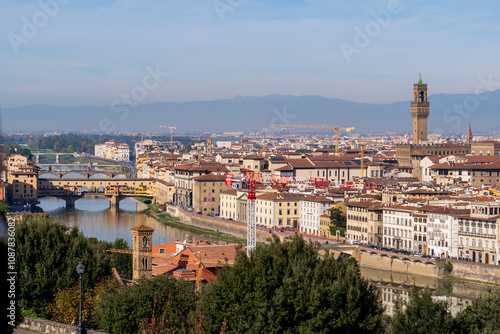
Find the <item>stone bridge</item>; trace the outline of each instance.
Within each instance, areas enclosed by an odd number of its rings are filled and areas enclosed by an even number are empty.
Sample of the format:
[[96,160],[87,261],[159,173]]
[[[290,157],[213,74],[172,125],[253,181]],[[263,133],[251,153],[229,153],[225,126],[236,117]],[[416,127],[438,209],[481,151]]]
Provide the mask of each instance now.
[[144,197],[153,198],[155,193],[155,179],[124,179],[120,178],[116,179],[96,178],[80,179],[50,178],[48,179],[38,179],[38,197],[56,197],[66,200],[66,207],[74,207],[75,201],[86,196],[96,196],[106,198],[111,201],[111,206],[117,206],[120,200],[126,197]]
[[120,171],[112,171],[114,172],[106,171],[92,171],[86,170],[88,171],[76,170],[71,170],[69,171],[47,171],[39,172],[38,174],[38,178],[43,178],[43,176],[53,175],[57,177],[59,179],[63,178],[66,174],[75,173],[80,174],[87,179],[91,179],[93,175],[101,174],[106,175],[110,178],[114,178],[118,176],[124,176],[122,177],[127,178],[130,176],[130,172]]
[[48,155],[52,155],[55,156],[55,162],[59,164],[59,160],[60,156],[67,155],[75,157],[79,157],[81,155],[77,153],[72,153],[54,152],[46,152],[40,153],[36,152],[38,153],[31,153],[35,158],[35,164],[39,164],[40,156]]

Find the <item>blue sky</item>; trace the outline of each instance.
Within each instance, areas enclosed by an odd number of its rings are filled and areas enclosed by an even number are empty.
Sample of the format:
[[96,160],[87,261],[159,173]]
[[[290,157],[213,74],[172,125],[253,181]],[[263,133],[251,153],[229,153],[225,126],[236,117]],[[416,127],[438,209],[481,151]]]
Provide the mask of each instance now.
[[[188,0],[98,1],[54,0],[34,1],[2,0],[0,4],[0,105],[6,107],[39,103],[59,106],[108,105],[143,84],[149,69],[159,69],[170,74],[137,102],[146,103],[169,101],[178,102],[276,94],[313,95],[345,99],[357,102],[386,103],[412,99],[412,84],[418,81],[418,72],[429,85],[429,94],[450,93],[473,93],[480,83],[478,78],[491,76],[495,82],[500,82],[500,19],[500,2],[400,0],[379,1],[343,0],[268,1],[252,0]],[[382,24],[376,20],[374,13],[391,13]],[[355,47],[356,52],[346,57],[341,46]],[[359,43],[358,31],[371,36]],[[35,26],[35,32],[25,30],[30,23]],[[48,15],[47,5],[53,12]]]

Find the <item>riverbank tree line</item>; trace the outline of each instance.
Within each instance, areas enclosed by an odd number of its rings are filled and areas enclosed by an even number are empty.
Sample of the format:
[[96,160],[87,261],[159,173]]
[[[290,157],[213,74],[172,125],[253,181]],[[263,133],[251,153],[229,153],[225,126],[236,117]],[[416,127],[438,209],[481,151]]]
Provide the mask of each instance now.
[[35,316],[75,325],[78,313],[78,276],[74,268],[81,261],[86,267],[83,277],[84,293],[84,321],[86,327],[113,333],[380,333],[500,333],[500,291],[496,289],[472,302],[466,309],[454,316],[450,312],[448,301],[433,300],[431,290],[412,288],[408,303],[397,301],[395,314],[391,317],[384,315],[379,292],[376,287],[361,276],[357,262],[353,259],[337,260],[328,254],[319,257],[318,245],[304,241],[299,235],[283,242],[274,237],[266,246],[258,247],[248,258],[243,249],[239,249],[234,265],[222,268],[218,274],[218,280],[203,287],[200,293],[196,293],[193,282],[162,276],[140,280],[129,286],[123,286],[110,276],[112,267],[118,267],[123,274],[132,260],[105,252],[110,248],[128,248],[124,240],[109,243],[86,237],[75,228],[68,231],[61,225],[47,217],[25,216],[16,225],[16,236],[19,291],[18,302],[25,316]]
[[[120,135],[106,134],[92,135],[68,133],[69,134],[52,135],[48,136],[39,134],[28,134],[6,135],[2,136],[1,141],[5,145],[4,153],[6,149],[9,155],[15,152],[13,146],[21,149],[17,153],[21,154],[22,150],[50,150],[55,152],[72,153],[85,153],[93,155],[95,145],[104,143],[109,140],[128,144],[131,150],[131,157],[135,154],[134,149],[135,143],[140,142],[142,137],[140,134],[134,135]],[[177,141],[187,148],[190,148],[192,144],[203,141],[186,136],[177,136],[172,139]],[[169,136],[144,136],[144,140],[149,139],[161,141],[170,141]],[[23,148],[18,145],[28,145]]]

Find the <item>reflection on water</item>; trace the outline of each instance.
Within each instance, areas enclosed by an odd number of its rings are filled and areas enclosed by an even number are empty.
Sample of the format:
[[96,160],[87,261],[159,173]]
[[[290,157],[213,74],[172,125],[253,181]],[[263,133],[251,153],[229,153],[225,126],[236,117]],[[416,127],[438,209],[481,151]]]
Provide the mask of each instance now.
[[463,281],[452,281],[422,276],[410,275],[377,269],[361,267],[360,269],[362,276],[366,278],[377,286],[381,293],[382,303],[388,315],[393,315],[395,302],[399,298],[407,302],[409,298],[409,291],[413,285],[422,288],[429,287],[433,294],[433,298],[441,300],[448,300],[450,305],[450,312],[455,315],[471,304],[472,300],[476,298],[480,295],[488,292],[489,286],[482,284],[471,283]]
[[187,233],[189,240],[206,240],[212,242],[218,241],[208,237],[165,225],[146,215],[142,212],[137,212],[138,203],[132,198],[123,199],[119,204],[119,208],[111,208],[109,200],[102,198],[84,198],[80,199],[75,202],[75,209],[66,209],[64,200],[53,198],[41,198],[39,206],[46,212],[50,213],[54,219],[61,221],[65,226],[78,226],[87,237],[95,237],[100,240],[114,241],[117,238],[122,238],[128,241],[131,247],[131,228],[142,223],[155,229],[153,236],[153,243],[158,244],[171,242],[177,240],[183,241]]

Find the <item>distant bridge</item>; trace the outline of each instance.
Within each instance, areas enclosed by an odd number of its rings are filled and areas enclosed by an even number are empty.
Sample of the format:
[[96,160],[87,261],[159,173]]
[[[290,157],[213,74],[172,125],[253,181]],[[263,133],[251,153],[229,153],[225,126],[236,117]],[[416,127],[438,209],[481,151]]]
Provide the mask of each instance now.
[[75,157],[79,157],[81,155],[77,153],[73,153],[55,152],[38,152],[36,153],[31,153],[35,158],[35,164],[39,164],[39,160],[40,156],[48,155],[52,155],[55,156],[55,161],[58,165],[60,156],[67,155]]
[[107,171],[94,171],[86,170],[88,171],[76,170],[71,170],[69,171],[47,171],[39,172],[38,177],[40,178],[44,176],[50,175],[54,175],[55,176],[59,179],[63,178],[63,176],[67,174],[74,173],[80,174],[87,179],[90,179],[92,175],[101,174],[106,175],[110,178],[114,178],[118,176],[128,177],[130,176],[130,172],[118,171],[111,172]]
[[112,206],[117,206],[120,200],[126,197],[144,197],[153,198],[155,193],[155,179],[108,179],[104,178],[94,179],[73,179],[50,178],[48,179],[38,179],[38,197],[56,197],[66,200],[66,207],[74,207],[75,201],[89,195],[104,197],[110,200]]

